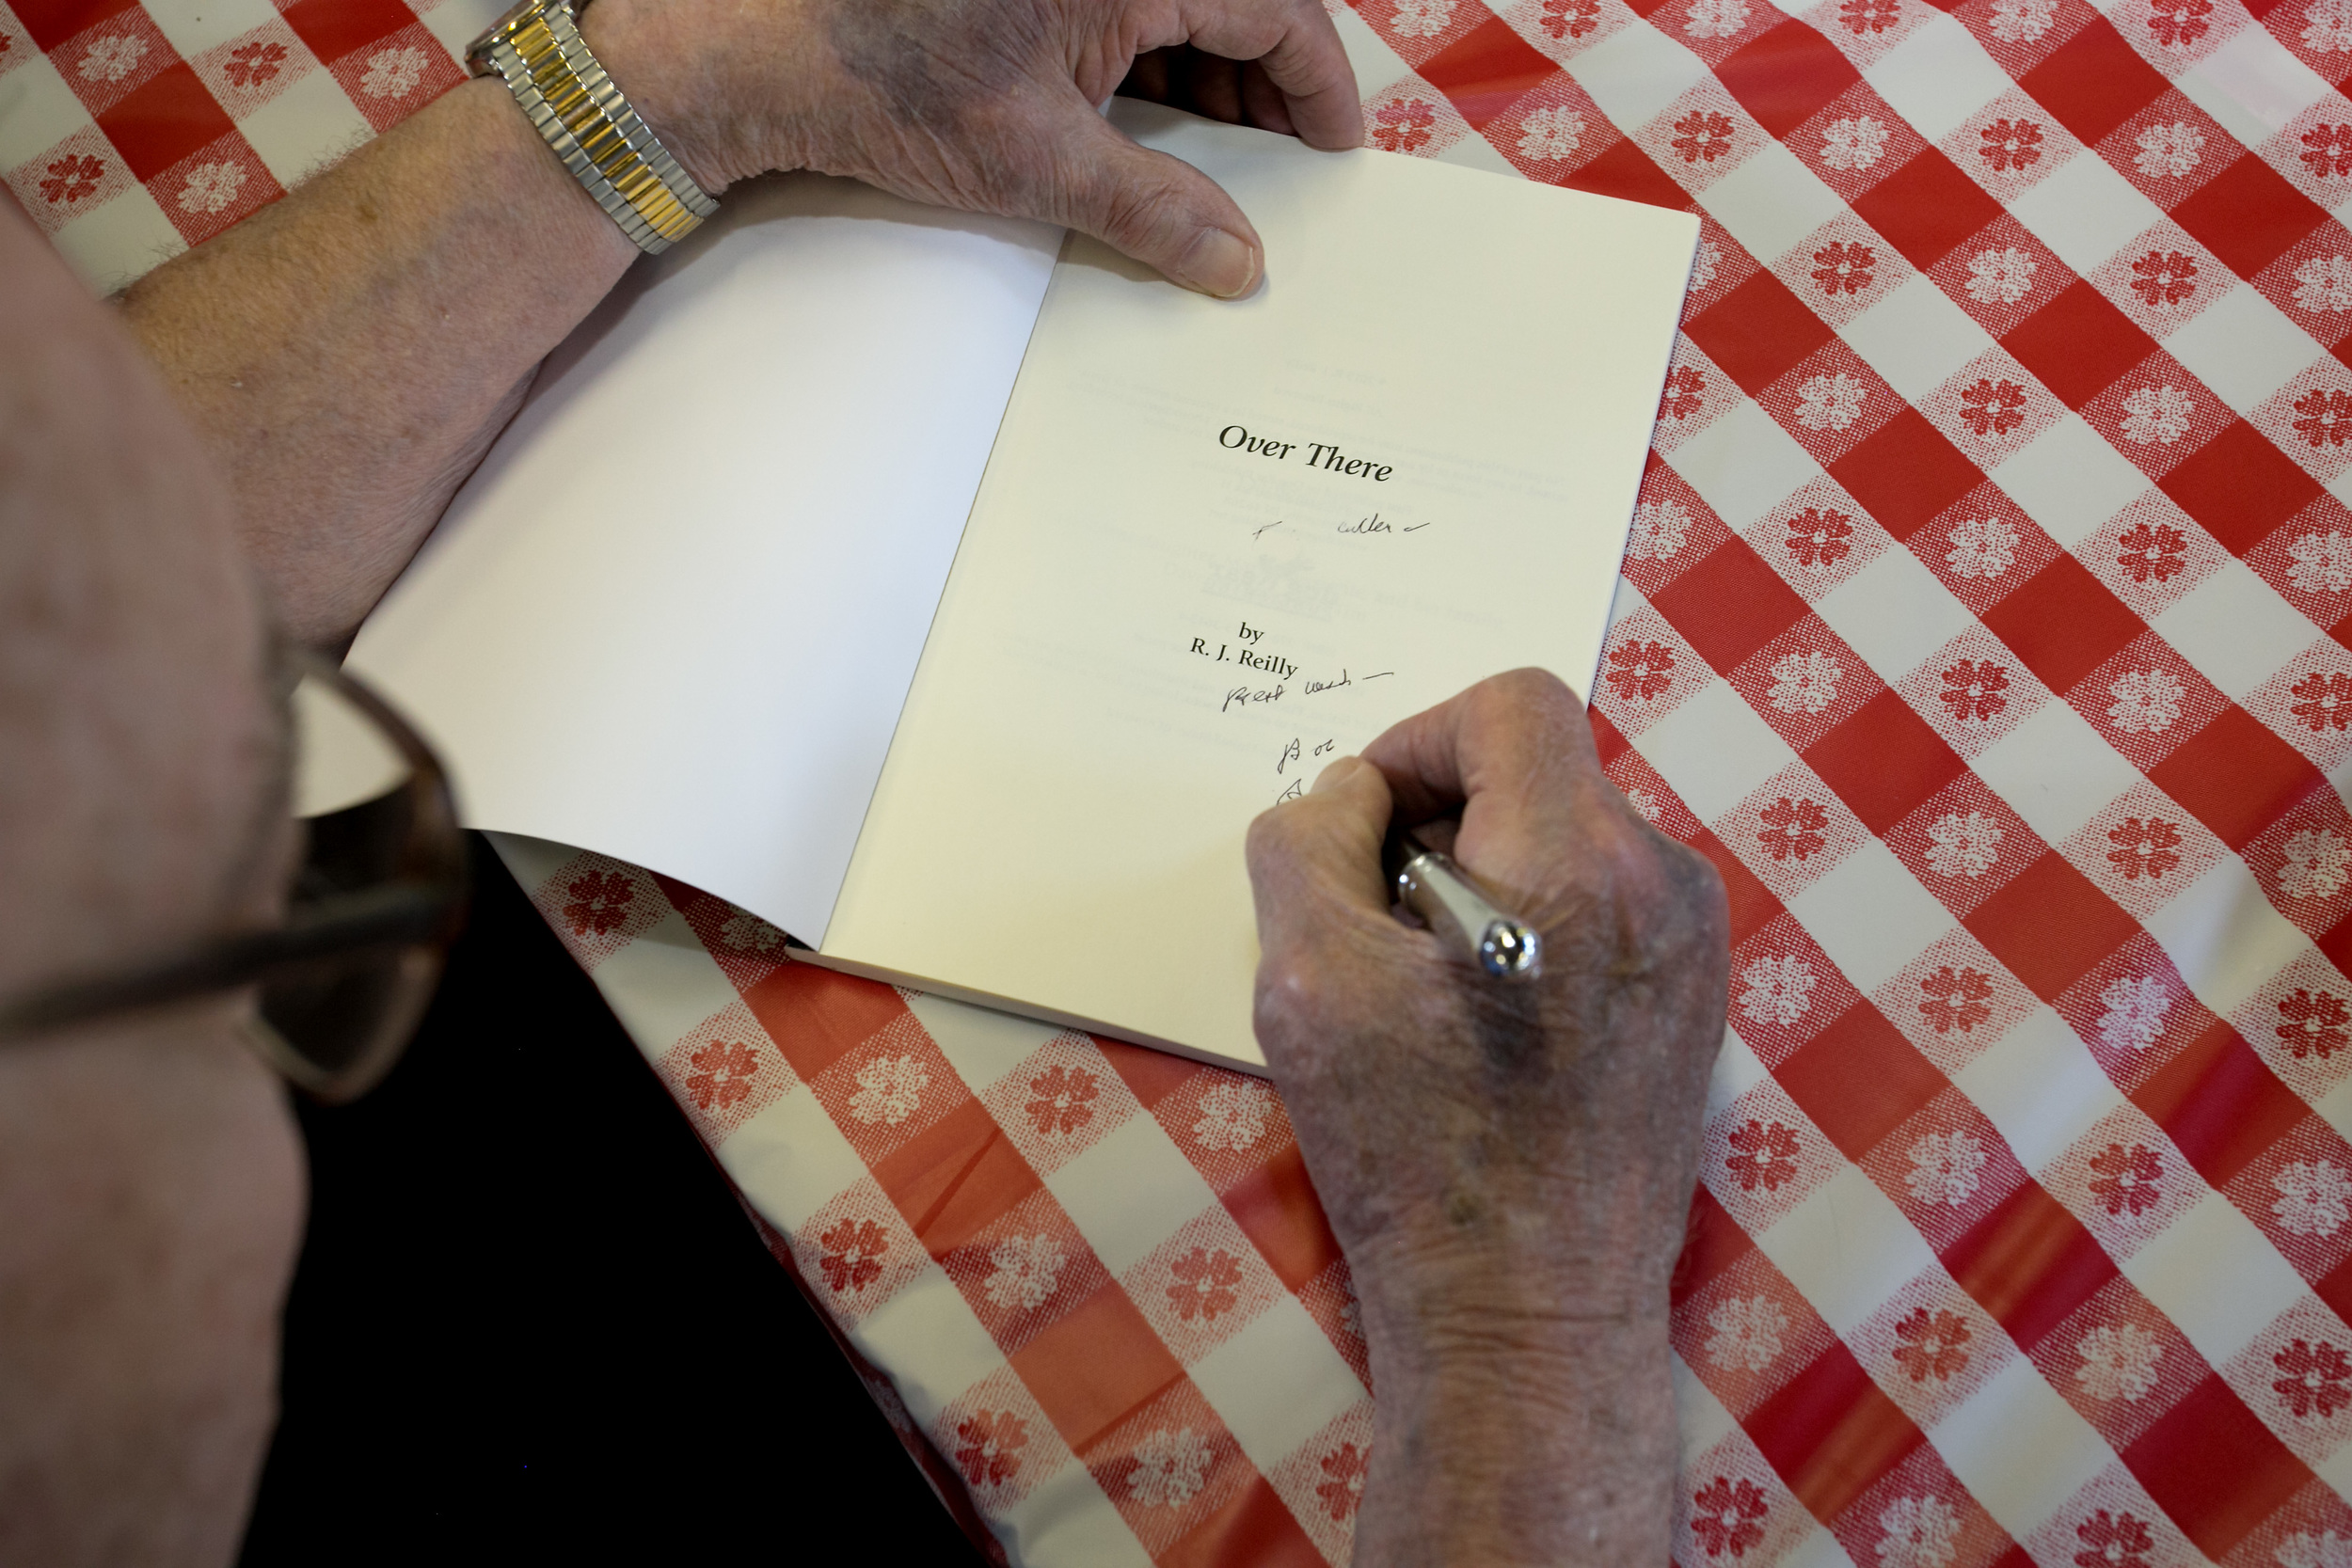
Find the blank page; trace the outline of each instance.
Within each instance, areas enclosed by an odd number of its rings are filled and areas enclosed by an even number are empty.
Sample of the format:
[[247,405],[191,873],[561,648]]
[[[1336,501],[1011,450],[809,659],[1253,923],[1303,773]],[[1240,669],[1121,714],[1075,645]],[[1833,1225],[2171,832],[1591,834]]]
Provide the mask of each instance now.
[[682,878],[813,941],[824,928],[1052,267],[1057,230],[926,209],[844,181],[795,175],[731,188],[720,214],[681,246],[639,265],[548,361],[527,405],[455,499],[432,541],[365,625],[349,660],[415,719],[450,761],[467,824],[584,846]]

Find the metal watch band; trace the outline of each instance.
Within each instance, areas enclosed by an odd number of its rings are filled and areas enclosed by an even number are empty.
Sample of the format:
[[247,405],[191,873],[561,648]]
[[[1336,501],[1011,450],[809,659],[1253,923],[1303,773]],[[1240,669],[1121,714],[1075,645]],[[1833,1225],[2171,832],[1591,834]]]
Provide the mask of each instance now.
[[468,51],[468,66],[474,75],[498,74],[557,157],[629,238],[644,251],[658,255],[717,210],[717,201],[695,184],[632,108],[582,40],[570,0],[526,0],[494,24]]

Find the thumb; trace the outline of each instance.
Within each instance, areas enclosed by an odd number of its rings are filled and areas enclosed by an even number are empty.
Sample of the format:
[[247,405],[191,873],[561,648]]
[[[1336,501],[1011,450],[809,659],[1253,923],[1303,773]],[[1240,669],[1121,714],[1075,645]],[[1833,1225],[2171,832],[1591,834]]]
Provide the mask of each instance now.
[[1187,288],[1219,297],[1235,297],[1250,290],[1263,271],[1263,244],[1232,198],[1199,169],[1174,157],[1140,147],[1089,108],[1080,107],[1046,153],[1054,166],[1043,184],[1051,211],[1040,214],[1094,236]]
[[1342,757],[1326,768],[1311,793],[1267,810],[1252,823],[1248,838],[1248,860],[1255,901],[1262,951],[1269,955],[1310,950],[1328,940],[1347,916],[1387,917],[1387,898],[1379,855],[1391,812],[1389,786],[1380,769],[1356,757]]

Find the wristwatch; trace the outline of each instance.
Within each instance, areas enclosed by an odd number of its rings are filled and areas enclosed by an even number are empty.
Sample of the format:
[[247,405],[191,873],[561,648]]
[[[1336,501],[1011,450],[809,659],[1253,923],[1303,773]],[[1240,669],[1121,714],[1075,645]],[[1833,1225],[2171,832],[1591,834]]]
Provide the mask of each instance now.
[[632,241],[647,253],[661,253],[717,210],[717,202],[694,182],[635,112],[583,41],[571,0],[523,0],[494,23],[468,50],[467,66],[473,76],[499,75],[557,157]]

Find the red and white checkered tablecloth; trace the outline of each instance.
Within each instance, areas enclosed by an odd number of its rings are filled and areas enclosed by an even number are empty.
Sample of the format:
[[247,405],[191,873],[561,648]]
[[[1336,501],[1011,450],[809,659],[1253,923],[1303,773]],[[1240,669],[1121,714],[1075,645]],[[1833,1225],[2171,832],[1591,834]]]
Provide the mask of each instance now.
[[[1685,1468],[1673,1550],[1684,1567],[1851,1561],[1867,1568],[2352,1568],[2352,0],[1828,0],[1791,13],[1750,0],[1365,0],[1338,9],[1378,146],[1700,212],[1706,232],[1594,710],[1608,770],[1646,816],[1716,862],[1733,893],[1735,997],[1673,1324]],[[1254,1080],[782,962],[774,929],[705,895],[602,857],[512,839],[501,849],[609,998],[977,1538],[1023,1563],[1345,1561],[1370,1424],[1365,1362],[1346,1278],[1275,1096]],[[107,288],[217,230],[459,79],[453,56],[497,1],[18,0],[0,11],[0,175],[87,278]]]

